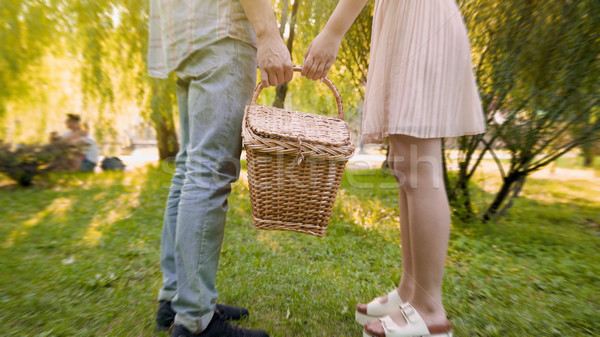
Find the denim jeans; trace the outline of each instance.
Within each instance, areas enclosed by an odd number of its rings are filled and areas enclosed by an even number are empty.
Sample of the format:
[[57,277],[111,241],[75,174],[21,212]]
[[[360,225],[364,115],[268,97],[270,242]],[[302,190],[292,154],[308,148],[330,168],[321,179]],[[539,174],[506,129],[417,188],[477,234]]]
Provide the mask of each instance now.
[[93,172],[95,167],[98,164],[91,161],[86,158],[84,158],[81,163],[80,170],[80,171],[85,172]]
[[178,67],[177,98],[179,107],[181,148],[176,157],[175,171],[169,192],[165,213],[161,246],[161,266],[163,274],[163,286],[159,294],[159,300],[171,301],[176,314],[175,322],[196,333],[204,330],[212,318],[218,293],[215,284],[217,269],[224,234],[228,196],[231,190],[231,183],[239,178],[241,146],[241,125],[245,106],[249,103],[256,81],[256,49],[252,46],[232,38],[225,38],[193,54]]

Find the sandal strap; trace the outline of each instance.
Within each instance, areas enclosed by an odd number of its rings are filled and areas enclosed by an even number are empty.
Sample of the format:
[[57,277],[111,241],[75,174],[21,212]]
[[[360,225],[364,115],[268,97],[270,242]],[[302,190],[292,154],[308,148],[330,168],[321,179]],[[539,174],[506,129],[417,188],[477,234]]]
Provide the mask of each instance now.
[[412,305],[408,303],[405,303],[400,306],[400,310],[407,323],[407,325],[400,327],[394,322],[390,316],[379,317],[379,320],[385,332],[385,336],[392,337],[403,337],[426,336],[434,334],[445,334],[450,337],[452,334],[449,322],[443,325],[432,327],[433,332],[429,330],[422,317]]
[[390,314],[395,311],[399,309],[401,304],[404,303],[398,293],[396,289],[393,289],[387,296],[387,302],[383,303],[379,302],[381,298],[376,298],[367,304],[367,314],[375,316],[382,316]]
[[393,330],[398,327],[396,323],[392,320],[390,316],[385,316],[378,319],[380,320],[380,321],[385,332],[386,332],[386,337],[389,333],[389,331]]
[[400,327],[392,320],[390,316],[384,316],[379,319],[384,330],[385,336],[394,337],[407,337],[422,336],[426,336],[430,334],[424,321],[416,322],[411,322],[407,320],[407,325]]
[[400,307],[402,313],[406,321],[413,324],[420,321],[424,321],[420,315],[416,310],[410,303],[406,302],[407,303],[403,303]]

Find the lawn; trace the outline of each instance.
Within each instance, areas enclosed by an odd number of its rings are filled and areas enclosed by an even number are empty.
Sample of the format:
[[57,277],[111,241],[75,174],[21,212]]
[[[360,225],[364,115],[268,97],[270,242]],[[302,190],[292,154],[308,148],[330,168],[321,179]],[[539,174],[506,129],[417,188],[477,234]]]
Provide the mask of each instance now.
[[[170,177],[168,167],[149,167],[132,172],[52,176],[50,182],[27,189],[5,186],[0,189],[0,292],[2,336],[168,336],[154,331],[155,300],[161,281],[159,266],[161,220]],[[523,195],[506,217],[492,224],[454,222],[444,287],[446,306],[457,336],[600,336],[600,207],[598,186],[585,181],[556,181],[545,179],[529,179]],[[361,336],[361,329],[354,321],[354,307],[358,301],[366,301],[393,288],[399,278],[400,242],[394,183],[392,177],[373,171],[347,171],[327,235],[323,238],[288,232],[259,231],[251,227],[248,189],[243,181],[236,183],[230,201],[228,222],[217,281],[221,302],[245,306],[251,310],[251,317],[240,323],[244,326],[264,329],[274,336]],[[478,195],[486,196],[483,188]]]

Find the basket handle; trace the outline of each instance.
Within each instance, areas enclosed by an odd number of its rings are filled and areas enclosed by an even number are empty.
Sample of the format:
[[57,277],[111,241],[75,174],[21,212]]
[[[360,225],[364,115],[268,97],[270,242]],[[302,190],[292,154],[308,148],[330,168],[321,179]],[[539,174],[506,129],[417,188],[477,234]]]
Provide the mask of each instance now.
[[[339,120],[340,119],[344,120],[344,111],[342,99],[340,94],[338,90],[328,77],[322,78],[322,82],[326,84],[333,93],[336,100]],[[256,105],[257,99],[264,87],[260,81],[256,87],[253,94],[252,99],[250,105]],[[293,66],[293,72],[299,72],[302,70],[302,66]]]

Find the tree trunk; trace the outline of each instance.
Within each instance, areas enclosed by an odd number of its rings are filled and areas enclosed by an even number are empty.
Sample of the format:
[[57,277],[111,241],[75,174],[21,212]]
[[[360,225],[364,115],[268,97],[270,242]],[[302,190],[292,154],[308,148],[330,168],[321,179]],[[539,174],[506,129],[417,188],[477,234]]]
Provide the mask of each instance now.
[[461,177],[457,183],[457,188],[460,195],[456,201],[458,201],[458,205],[462,206],[463,212],[459,212],[459,217],[464,221],[469,221],[473,219],[475,215],[472,205],[469,187],[469,179],[465,177]]
[[390,146],[389,143],[386,147],[386,152],[385,157],[386,159],[382,162],[381,169],[382,173],[389,172],[390,168],[389,167],[389,158]]
[[511,193],[509,197],[509,200],[503,208],[497,212],[496,216],[498,217],[502,217],[513,205],[514,199],[518,197],[520,194],[522,190],[526,180],[527,176],[523,175],[514,183],[512,188],[511,189]]
[[519,172],[512,172],[507,175],[504,179],[501,187],[495,198],[488,208],[483,217],[483,221],[487,222],[496,217],[502,205],[506,200],[509,197],[510,193],[513,189],[513,184],[522,179],[527,175]]
[[150,117],[152,125],[155,130],[157,139],[159,154],[159,160],[174,161],[176,155],[179,150],[179,146],[175,129],[174,124],[173,114],[175,102],[172,96],[172,82],[169,80],[162,80],[152,79],[152,85],[151,112]]
[[179,150],[179,146],[176,133],[173,127],[173,119],[171,114],[167,119],[164,117],[154,121],[154,128],[156,132],[157,141],[158,145],[159,156],[159,160],[174,161],[176,155]]
[[471,204],[471,199],[469,187],[469,179],[467,174],[468,166],[468,162],[463,162],[459,163],[459,170],[458,175],[454,180],[450,179],[450,173],[447,167],[447,161],[445,155],[445,149],[444,147],[442,154],[444,177],[445,186],[449,203],[456,206],[461,211],[455,212],[461,220],[467,221],[473,219],[475,215],[473,208]]
[[282,84],[281,84],[276,87],[276,95],[272,105],[275,107],[279,108],[283,108],[286,95],[287,95],[288,83],[286,82]]
[[586,143],[588,144],[584,144],[581,148],[581,151],[583,159],[583,166],[588,168],[593,166],[594,156],[594,152],[593,143]]
[[[291,56],[292,54],[293,45],[295,34],[296,18],[299,4],[300,0],[295,0],[292,9],[291,19],[289,23],[290,27],[290,33],[287,42],[287,48]],[[284,103],[288,88],[288,83],[284,83],[277,86],[276,89],[276,96],[273,102],[272,106],[279,108],[284,108]],[[282,26],[285,25],[287,13],[283,13],[286,15],[282,15]],[[285,31],[285,27],[281,28],[281,32]]]

